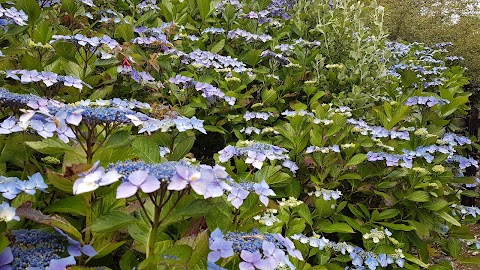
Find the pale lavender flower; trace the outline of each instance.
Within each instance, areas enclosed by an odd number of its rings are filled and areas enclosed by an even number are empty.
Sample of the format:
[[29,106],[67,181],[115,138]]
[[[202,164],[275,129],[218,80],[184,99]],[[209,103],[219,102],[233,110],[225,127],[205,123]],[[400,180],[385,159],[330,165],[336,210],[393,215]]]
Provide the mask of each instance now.
[[44,84],[48,87],[58,82],[58,75],[52,72],[48,72],[42,71],[40,77]]
[[252,166],[258,169],[261,169],[263,165],[263,163],[266,158],[266,157],[263,153],[252,151],[248,151],[247,154],[248,155],[245,161],[245,163],[250,164],[252,164]]
[[259,198],[262,203],[266,206],[268,206],[268,202],[269,202],[268,196],[274,196],[276,195],[274,191],[271,189],[270,188],[268,184],[267,184],[264,179],[263,181],[259,183],[255,183],[253,187],[254,187],[255,193],[259,195]]
[[30,122],[30,126],[35,130],[36,130],[37,134],[43,137],[44,138],[48,138],[53,136],[56,129],[56,127],[55,123],[49,122],[43,122],[39,120],[33,120]]
[[70,76],[65,76],[63,82],[65,86],[72,86],[76,88],[81,90],[83,87],[82,83],[84,83],[81,80]]
[[249,192],[243,189],[237,187],[233,187],[231,191],[227,198],[228,202],[229,200],[233,206],[238,209],[243,203],[244,200],[248,197],[249,193]]
[[17,216],[16,215],[16,208],[12,207],[6,202],[2,202],[0,205],[0,220],[7,222],[14,220],[19,221],[21,217]]
[[243,249],[240,255],[240,256],[244,261],[239,264],[239,269],[242,270],[253,270],[257,268],[260,269],[269,269],[268,262],[265,260],[263,260],[261,255],[259,251],[251,252],[244,250]]
[[221,258],[226,258],[230,257],[234,255],[234,251],[232,247],[234,242],[230,241],[224,240],[223,235],[220,230],[220,229],[217,228],[214,232],[212,232],[209,246],[212,251],[208,254],[208,260],[212,262],[216,262],[217,261]]
[[115,182],[119,180],[123,176],[114,170],[109,171],[105,174],[105,169],[102,167],[98,167],[99,163],[100,162],[96,162],[90,170],[84,173],[78,175],[82,177],[76,180],[73,186],[73,195],[89,192],[95,190],[101,186],[105,186]]
[[21,191],[18,187],[17,182],[21,182],[18,178],[14,177],[8,177],[0,176],[0,182],[1,180],[0,187],[0,192],[4,198],[8,199],[9,200],[13,200]]
[[20,78],[21,83],[25,83],[36,82],[41,81],[41,78],[37,70],[24,70],[22,73],[21,80]]
[[205,180],[202,176],[202,173],[198,170],[194,168],[181,165],[176,165],[176,173],[172,177],[167,189],[172,190],[181,190],[185,189],[189,184],[195,192],[200,195],[204,195],[206,191],[206,185]]
[[279,248],[273,243],[268,241],[263,241],[262,246],[263,253],[265,257],[265,259],[268,263],[268,265],[275,266],[284,261],[285,257],[285,252]]
[[144,193],[150,193],[155,191],[160,188],[160,181],[143,170],[139,170],[130,174],[127,181],[123,182],[117,189],[117,198],[127,198],[134,195],[138,191],[139,187]]
[[15,118],[11,117],[10,117],[6,119],[0,124],[0,134],[10,134],[15,132],[19,132],[23,130],[23,128],[17,125]]
[[233,188],[225,182],[217,178],[214,169],[209,166],[204,166],[200,171],[203,179],[204,179],[206,187],[206,192],[205,190],[204,198],[210,198],[219,197],[223,195],[224,194],[224,190],[230,190]]
[[13,260],[14,258],[10,247],[6,247],[0,254],[0,270],[10,270],[13,268],[9,265]]
[[69,257],[58,259],[52,259],[48,268],[45,269],[48,270],[63,270],[67,269],[67,267],[72,265],[76,265],[76,262],[74,256],[69,256]]
[[181,117],[173,119],[174,124],[175,122],[176,127],[179,132],[183,132],[190,129],[193,129],[193,126],[191,121],[190,120],[190,119],[184,117]]

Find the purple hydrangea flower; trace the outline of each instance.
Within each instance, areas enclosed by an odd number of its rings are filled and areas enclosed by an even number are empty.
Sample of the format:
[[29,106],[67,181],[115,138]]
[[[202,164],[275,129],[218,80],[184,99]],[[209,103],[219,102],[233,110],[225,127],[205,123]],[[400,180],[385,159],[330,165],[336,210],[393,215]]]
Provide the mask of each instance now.
[[144,193],[150,193],[155,191],[160,188],[160,181],[143,170],[139,170],[130,174],[127,181],[123,182],[117,189],[117,198],[127,198],[134,195],[140,188]]
[[76,262],[74,256],[69,256],[69,257],[58,259],[52,259],[48,268],[45,269],[48,270],[63,270],[67,269],[67,267],[72,265],[76,265]]
[[11,270],[12,268],[10,265],[14,258],[10,247],[6,247],[0,254],[0,270]]
[[240,256],[244,261],[239,264],[239,269],[242,270],[255,270],[256,268],[261,269],[270,269],[270,268],[267,261],[263,259],[259,251],[251,252],[244,250],[243,249],[240,255]]
[[233,187],[231,191],[227,198],[228,202],[229,200],[233,206],[238,209],[243,203],[244,200],[248,197],[249,193],[249,192],[243,189],[237,187]]
[[11,117],[10,117],[6,119],[0,124],[0,134],[10,134],[15,132],[19,132],[23,130],[23,128],[17,125],[15,118]]
[[221,258],[226,258],[230,257],[234,255],[234,252],[232,247],[234,242],[230,241],[224,240],[222,232],[217,228],[216,230],[212,232],[209,246],[212,251],[208,254],[208,260],[212,262],[216,262],[217,261]]
[[185,189],[189,184],[195,192],[200,195],[204,195],[206,191],[206,185],[204,177],[202,177],[202,173],[197,169],[181,165],[176,165],[176,172],[171,179],[167,189],[172,190],[181,190]]
[[263,181],[259,183],[255,183],[254,186],[255,193],[259,195],[259,198],[262,203],[266,206],[268,206],[268,202],[269,202],[268,196],[274,196],[276,195],[274,191],[271,189],[270,188],[268,184],[267,184],[264,179]]

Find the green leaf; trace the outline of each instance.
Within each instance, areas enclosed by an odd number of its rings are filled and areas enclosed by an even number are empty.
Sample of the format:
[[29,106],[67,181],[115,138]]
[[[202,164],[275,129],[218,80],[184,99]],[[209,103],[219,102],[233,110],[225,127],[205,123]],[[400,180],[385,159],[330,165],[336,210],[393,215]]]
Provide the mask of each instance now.
[[448,202],[442,199],[433,199],[433,200],[422,205],[422,207],[432,211],[438,211],[442,209],[448,205]]
[[275,90],[271,89],[267,90],[268,89],[264,89],[262,92],[261,96],[263,103],[272,103],[276,101],[278,97],[277,93]]
[[130,143],[130,132],[125,130],[121,131],[118,131],[110,135],[107,140],[103,145],[103,147],[108,148],[121,148]]
[[210,12],[210,0],[197,0],[197,5],[199,9],[200,17],[201,15],[202,20],[205,20],[209,14]]
[[402,72],[401,77],[402,82],[405,87],[411,86],[414,82],[415,83],[418,79],[415,72],[410,70],[405,70],[407,71]]
[[136,218],[132,216],[123,212],[117,211],[113,211],[111,212],[99,217],[91,226],[91,230],[94,232],[113,232],[125,226],[129,225],[136,222]]
[[379,189],[389,189],[397,185],[397,182],[382,182],[377,185],[378,190]]
[[302,217],[311,227],[313,224],[311,213],[307,205],[305,204],[301,204],[295,208],[297,211],[300,217]]
[[67,60],[78,64],[78,62],[75,56],[77,52],[77,50],[75,46],[71,43],[66,41],[57,41],[52,44],[53,47],[58,54]]
[[87,208],[85,202],[81,196],[71,196],[73,197],[69,197],[59,200],[55,201],[55,202],[45,209],[45,212],[56,213],[73,213],[73,214],[85,216],[86,214]]
[[64,142],[57,138],[47,138],[41,141],[29,142],[25,142],[25,144],[37,151],[43,154],[52,155],[64,154],[67,151],[72,151],[72,147]]
[[353,229],[346,223],[335,223],[331,224],[326,224],[320,227],[319,230],[326,233],[354,233]]
[[40,16],[42,11],[37,1],[33,0],[17,0],[17,9],[22,10],[24,11],[27,16],[28,14],[28,24],[32,25],[36,25],[35,24],[37,20]]
[[106,256],[110,254],[115,250],[127,242],[125,241],[119,241],[121,242],[109,243],[101,248],[97,247],[96,248],[97,254],[93,257],[96,258],[100,258]]
[[70,16],[74,16],[76,12],[77,12],[79,8],[75,1],[73,0],[62,0],[61,3],[62,3],[61,6],[63,10],[67,12]]
[[195,137],[194,136],[190,136],[180,140],[178,143],[176,142],[173,150],[170,156],[170,160],[179,160],[183,158],[191,149],[192,148],[195,141]]
[[3,252],[3,251],[10,243],[9,239],[4,235],[2,235],[4,234],[0,235],[0,251]]
[[383,226],[387,227],[394,230],[409,231],[415,230],[415,227],[408,225],[402,224],[398,224],[383,222],[379,222],[377,223]]
[[210,52],[215,54],[221,51],[225,45],[225,39],[223,39],[221,40],[216,43],[211,47]]
[[380,220],[389,219],[395,217],[400,214],[400,211],[396,209],[387,209],[379,214],[379,218]]
[[457,262],[463,264],[467,264],[480,265],[480,258],[478,257],[468,257],[470,258],[465,258],[457,260]]
[[358,164],[364,161],[367,157],[367,155],[365,154],[357,154],[350,159],[345,166],[353,166]]
[[52,227],[56,227],[62,230],[66,233],[74,237],[75,239],[80,240],[82,239],[82,235],[80,233],[75,227],[62,217],[55,215],[45,215],[39,211],[32,209],[32,202],[26,202],[18,207],[16,210],[17,215],[33,221],[39,223]]
[[453,239],[453,238],[447,240],[447,249],[449,253],[452,257],[456,259],[459,258],[460,254],[462,250],[462,243],[457,239]]
[[428,202],[430,199],[430,194],[426,191],[415,191],[410,193],[405,196],[405,199],[416,202]]
[[133,154],[137,156],[142,160],[148,163],[158,163],[160,160],[160,153],[158,145],[156,144],[152,138],[143,136],[136,136],[132,144],[133,152]]
[[339,180],[350,180],[352,179],[357,180],[361,180],[362,178],[359,174],[353,173],[350,173],[342,175],[336,179]]
[[288,228],[286,232],[286,235],[289,236],[297,234],[303,232],[306,226],[305,224],[305,220],[304,220],[300,218],[298,218],[291,220],[288,224]]
[[70,194],[73,194],[73,181],[71,181],[63,176],[63,175],[50,170],[47,170],[47,178],[50,183],[51,184],[55,187],[61,190]]
[[441,212],[437,214],[444,219],[446,221],[456,226],[460,227],[461,225],[456,219],[447,213],[445,212]]
[[134,32],[132,26],[133,25],[131,25],[124,22],[122,23],[116,27],[115,32],[115,37],[119,37],[123,38],[123,40],[128,42],[134,38]]
[[138,265],[138,261],[136,256],[132,251],[128,250],[122,256],[119,263],[119,266],[121,270],[130,270],[134,268]]
[[417,258],[407,253],[404,254],[406,260],[407,260],[420,266],[427,269],[428,265],[424,263],[424,262]]

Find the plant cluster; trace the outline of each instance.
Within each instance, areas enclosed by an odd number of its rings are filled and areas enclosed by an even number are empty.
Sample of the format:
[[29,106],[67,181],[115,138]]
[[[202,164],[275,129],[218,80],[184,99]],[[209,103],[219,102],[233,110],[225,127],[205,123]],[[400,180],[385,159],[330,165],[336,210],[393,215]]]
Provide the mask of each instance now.
[[[468,82],[462,67],[454,65],[457,58],[448,54],[446,42],[430,47],[420,43],[405,44],[389,42],[383,24],[384,9],[373,1],[368,4],[351,0],[142,0],[68,0],[50,1],[20,0],[0,6],[0,196],[0,269],[71,269],[92,269],[208,269],[452,269],[452,260],[480,265],[478,258],[462,258],[461,248],[479,249],[480,242],[468,232],[467,225],[480,220],[480,207],[461,205],[461,196],[478,197],[480,179],[464,174],[479,166],[475,156],[469,156],[477,141],[462,130],[460,118],[467,114],[470,94],[462,89]],[[443,260],[431,258],[434,247],[449,255]]]

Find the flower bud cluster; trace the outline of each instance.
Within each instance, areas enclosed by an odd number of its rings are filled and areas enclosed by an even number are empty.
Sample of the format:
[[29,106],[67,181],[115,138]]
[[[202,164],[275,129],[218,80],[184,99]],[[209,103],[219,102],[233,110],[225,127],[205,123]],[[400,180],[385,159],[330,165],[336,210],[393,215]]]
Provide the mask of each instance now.
[[278,213],[278,210],[274,209],[268,209],[262,214],[264,215],[257,215],[253,217],[253,219],[266,226],[272,226],[276,223],[280,223],[281,221],[274,215]]
[[342,192],[338,190],[329,190],[322,188],[320,189],[319,189],[314,192],[309,192],[308,195],[310,196],[321,197],[326,201],[333,200],[337,200],[342,197]]
[[277,203],[282,207],[285,207],[292,208],[296,207],[304,203],[303,201],[300,201],[293,197],[289,197],[287,201],[284,197],[283,199]]
[[322,152],[320,153],[326,154],[330,152],[340,153],[340,148],[339,146],[335,144],[336,145],[325,147],[311,146],[307,147],[306,152],[307,153]]
[[376,244],[380,242],[380,241],[384,239],[392,236],[392,234],[389,230],[385,228],[382,230],[380,230],[376,228],[372,229],[371,229],[369,233],[364,234],[363,237],[365,239],[372,239],[372,241]]
[[11,265],[14,269],[27,269],[31,268],[46,269],[51,263],[53,261],[60,259],[60,255],[66,251],[65,242],[66,242],[64,238],[57,234],[52,234],[39,230],[18,230],[12,232],[15,239],[11,247],[11,251],[14,258]]

